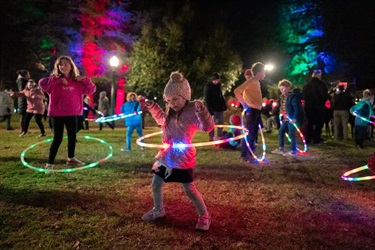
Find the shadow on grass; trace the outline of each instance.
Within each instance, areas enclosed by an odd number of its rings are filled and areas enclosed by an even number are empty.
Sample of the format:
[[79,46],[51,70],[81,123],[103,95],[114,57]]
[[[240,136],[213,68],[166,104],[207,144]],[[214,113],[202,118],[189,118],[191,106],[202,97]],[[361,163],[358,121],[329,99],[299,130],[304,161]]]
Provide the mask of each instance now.
[[2,202],[28,206],[37,207],[49,208],[58,211],[62,211],[67,209],[67,208],[76,206],[84,210],[88,210],[103,209],[109,206],[112,200],[107,197],[95,194],[91,195],[86,193],[64,191],[58,190],[50,190],[46,191],[27,189],[13,189],[0,186],[0,199]]

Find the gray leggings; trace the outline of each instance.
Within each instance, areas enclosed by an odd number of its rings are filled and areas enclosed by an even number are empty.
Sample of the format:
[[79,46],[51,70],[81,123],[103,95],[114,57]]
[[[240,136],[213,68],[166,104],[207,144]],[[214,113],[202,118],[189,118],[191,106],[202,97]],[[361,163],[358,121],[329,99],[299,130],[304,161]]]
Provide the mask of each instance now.
[[[194,182],[190,182],[192,183],[181,183],[183,187],[185,193],[193,203],[196,208],[198,212],[199,216],[201,216],[208,213],[207,208],[205,204],[202,196],[198,190],[197,189]],[[161,210],[163,207],[163,188],[164,182],[163,178],[162,178],[155,174],[152,181],[153,196],[154,200],[154,205],[155,209]]]

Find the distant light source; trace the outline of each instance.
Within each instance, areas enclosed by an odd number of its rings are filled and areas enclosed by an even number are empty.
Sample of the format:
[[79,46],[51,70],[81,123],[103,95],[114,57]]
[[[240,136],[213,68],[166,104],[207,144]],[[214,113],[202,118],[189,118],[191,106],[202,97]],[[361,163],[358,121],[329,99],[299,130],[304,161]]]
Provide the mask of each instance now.
[[269,71],[273,70],[274,66],[271,64],[266,64],[265,66],[265,70],[268,71]]
[[118,60],[117,56],[114,56],[110,58],[110,65],[113,67],[118,67],[119,63],[119,58]]

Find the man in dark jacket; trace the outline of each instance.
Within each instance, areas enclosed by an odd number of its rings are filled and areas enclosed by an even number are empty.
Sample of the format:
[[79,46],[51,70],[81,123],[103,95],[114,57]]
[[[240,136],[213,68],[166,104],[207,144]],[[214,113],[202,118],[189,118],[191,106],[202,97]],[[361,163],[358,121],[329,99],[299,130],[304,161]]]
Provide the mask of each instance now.
[[348,132],[349,114],[349,110],[354,104],[354,98],[351,96],[350,91],[345,90],[344,86],[339,85],[336,90],[333,96],[333,110],[334,132],[334,140],[348,140]]
[[[213,117],[215,124],[224,124],[224,112],[227,108],[226,102],[224,98],[222,93],[220,79],[220,75],[217,73],[213,73],[212,77],[212,81],[208,83],[205,87],[204,92],[204,96],[205,100],[208,110]],[[210,141],[214,140],[215,130],[212,130],[209,134],[209,139]],[[217,137],[215,137],[215,138],[219,139],[222,135],[222,128],[218,128],[217,131]]]
[[321,79],[322,74],[321,70],[314,70],[311,80],[303,87],[304,108],[307,120],[306,142],[309,143],[312,139],[313,144],[321,144],[321,134],[324,123],[325,114],[326,110],[325,108],[325,104],[328,98],[328,92],[327,88],[325,84]]

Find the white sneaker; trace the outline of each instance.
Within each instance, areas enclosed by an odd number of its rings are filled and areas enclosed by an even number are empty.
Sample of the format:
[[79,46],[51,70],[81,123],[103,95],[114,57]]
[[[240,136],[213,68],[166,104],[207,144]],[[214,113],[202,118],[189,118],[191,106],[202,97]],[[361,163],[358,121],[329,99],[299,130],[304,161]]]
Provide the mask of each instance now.
[[209,214],[205,214],[205,215],[200,216],[198,219],[195,229],[201,231],[208,231],[211,223],[211,216]]
[[276,154],[284,154],[285,153],[284,149],[280,148],[276,149],[272,151],[271,152],[271,153]]
[[50,164],[48,162],[45,166],[45,169],[53,169],[54,168],[54,164]]
[[283,154],[285,156],[289,156],[293,157],[297,156],[297,153],[292,151],[288,151]]
[[68,158],[66,161],[66,165],[82,165],[82,166],[86,165],[85,163],[79,160],[75,157],[71,158]]
[[153,208],[151,210],[142,216],[142,220],[146,221],[150,221],[154,220],[158,218],[164,217],[166,213],[165,212],[164,208],[160,210]]

